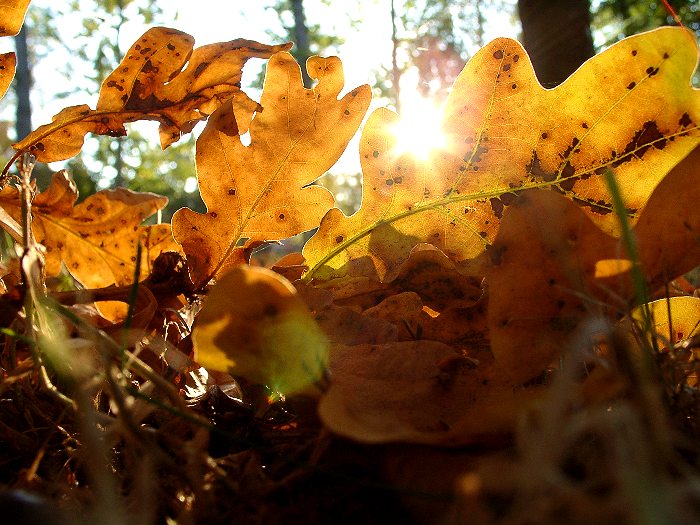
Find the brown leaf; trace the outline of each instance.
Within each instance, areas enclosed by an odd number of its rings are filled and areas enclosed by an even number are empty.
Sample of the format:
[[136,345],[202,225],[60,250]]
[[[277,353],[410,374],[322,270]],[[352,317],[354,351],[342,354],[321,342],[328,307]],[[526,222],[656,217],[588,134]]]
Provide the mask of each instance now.
[[330,306],[315,315],[315,319],[331,343],[338,343],[346,345],[378,344],[396,341],[398,331],[395,325],[382,319],[364,315],[348,307]]
[[669,173],[655,190],[635,229],[643,268],[649,279],[651,289],[656,288],[689,271],[700,263],[700,175],[700,146],[694,150]]
[[278,53],[269,60],[261,102],[264,110],[256,115],[250,126],[251,145],[244,147],[239,136],[228,131],[232,108],[226,104],[212,116],[197,142],[197,171],[202,198],[207,205],[207,214],[199,214],[187,209],[178,210],[173,218],[173,232],[186,252],[195,284],[201,286],[232,264],[232,254],[245,239],[265,241],[279,240],[313,228],[332,205],[332,197],[324,188],[310,184],[325,173],[339,157],[362,120],[371,96],[369,86],[358,87],[339,100],[338,96],[343,87],[344,77],[339,58],[311,58],[307,66],[311,76],[319,81],[313,89],[304,89],[299,67],[289,53]]
[[24,20],[27,9],[30,3],[30,0],[3,0],[0,6],[0,36],[13,36],[19,33]]
[[398,340],[401,341],[408,341],[418,339],[422,333],[422,325],[430,321],[431,319],[430,315],[423,311],[423,303],[420,296],[414,292],[408,291],[391,295],[375,306],[367,309],[363,312],[363,316],[373,319],[379,319],[390,322],[396,327]]
[[292,44],[269,46],[242,39],[208,45],[192,50],[194,39],[188,34],[170,28],[156,27],[147,31],[131,47],[120,64],[103,82],[96,110],[84,105],[66,108],[54,117],[51,123],[41,126],[13,147],[18,150],[28,150],[43,162],[50,162],[70,158],[78,153],[88,132],[102,135],[121,136],[126,134],[124,123],[140,120],[154,120],[160,122],[160,139],[163,148],[178,140],[183,133],[189,133],[197,122],[205,119],[226,101],[230,100],[242,113],[228,124],[237,132],[245,129],[252,113],[258,106],[240,90],[241,70],[246,61],[252,57],[267,58],[277,51],[288,49]]
[[[141,270],[142,278],[150,271],[150,265],[161,252],[177,249],[168,225],[140,226],[142,221],[166,205],[167,198],[148,193],[137,193],[125,189],[103,190],[74,205],[78,195],[75,185],[66,172],[62,171],[55,174],[51,184],[46,190],[35,197],[32,208],[34,237],[46,247],[46,270],[49,275],[59,274],[62,262],[75,278],[89,288],[98,288],[115,283],[119,285],[132,282],[135,272],[137,245],[140,239],[144,247]],[[20,195],[17,189],[9,186],[0,191],[0,204],[11,217],[19,222],[21,216]]]
[[[493,352],[499,363],[508,364],[514,383],[526,381],[540,374],[546,366],[557,359],[583,321],[592,317],[617,318],[627,307],[635,293],[630,276],[631,262],[620,241],[606,234],[565,197],[550,192],[534,191],[523,194],[504,215],[504,220],[493,246],[488,253],[490,265],[487,275],[490,292],[488,317]],[[698,182],[700,149],[696,149],[674,168],[654,191],[634,230],[639,245],[640,267],[651,288],[656,288],[698,265],[700,261],[700,210],[697,205],[700,194]]]
[[514,384],[522,383],[538,375],[558,357],[583,319],[603,315],[604,311],[598,300],[603,291],[595,281],[597,261],[604,259],[615,259],[620,253],[617,240],[598,229],[581,209],[563,196],[553,192],[535,191],[524,193],[508,210],[490,253],[490,265],[487,275],[490,290],[488,316],[492,351],[497,361],[508,373]]
[[383,443],[396,441],[454,446],[487,441],[494,436],[512,433],[517,414],[529,404],[537,391],[515,390],[498,379],[500,372],[490,363],[485,362],[475,366],[473,362],[446,344],[430,341],[410,341],[378,345],[334,346],[331,351],[330,369],[332,381],[330,389],[323,395],[319,407],[319,413],[325,425],[337,434],[367,443]]

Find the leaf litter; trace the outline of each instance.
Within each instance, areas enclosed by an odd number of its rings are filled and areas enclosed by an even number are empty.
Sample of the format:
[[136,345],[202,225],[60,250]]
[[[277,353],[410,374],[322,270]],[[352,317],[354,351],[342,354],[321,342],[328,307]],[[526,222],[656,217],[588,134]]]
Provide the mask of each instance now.
[[[625,39],[587,62],[562,85],[547,91],[538,83],[524,49],[515,41],[497,38],[472,58],[456,82],[442,114],[447,145],[424,160],[396,150],[391,128],[399,117],[388,109],[374,110],[363,126],[360,147],[364,191],[360,210],[348,217],[334,207],[330,193],[313,183],[335,163],[362,122],[370,102],[369,86],[345,88],[340,59],[314,57],[305,65],[318,84],[307,90],[288,48],[240,40],[196,48],[189,34],[157,27],[142,36],[103,85],[97,107],[70,107],[15,146],[18,159],[27,151],[43,163],[77,154],[86,132],[121,135],[125,121],[158,119],[164,148],[209,116],[197,143],[197,174],[207,213],[179,210],[171,226],[142,224],[166,204],[165,197],[119,189],[99,192],[76,206],[77,193],[68,173],[58,172],[47,190],[36,195],[26,160],[0,193],[1,225],[17,243],[5,249],[0,306],[3,322],[2,380],[3,494],[17,505],[29,492],[39,497],[28,506],[40,514],[53,499],[62,502],[54,519],[195,522],[472,522],[476,523],[639,522],[652,518],[693,524],[698,518],[697,333],[700,320],[693,287],[682,276],[700,263],[698,194],[700,93],[690,85],[698,50],[681,28],[664,28]],[[249,264],[253,249],[316,228],[300,254],[290,254],[267,269]],[[239,89],[241,67],[251,57],[270,59],[259,104]],[[613,190],[622,196],[626,208],[615,210]],[[628,233],[635,237],[639,255],[629,253]],[[142,499],[144,490],[158,495],[151,504]],[[249,130],[250,146],[239,140]]]

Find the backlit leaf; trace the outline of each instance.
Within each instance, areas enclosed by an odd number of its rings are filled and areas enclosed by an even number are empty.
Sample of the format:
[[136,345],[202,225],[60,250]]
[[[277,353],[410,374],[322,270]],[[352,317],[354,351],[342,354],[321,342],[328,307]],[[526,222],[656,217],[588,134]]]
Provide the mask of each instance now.
[[[104,190],[90,196],[79,204],[75,205],[78,194],[74,183],[64,171],[55,174],[51,184],[46,190],[35,197],[32,207],[33,221],[32,227],[35,238],[46,247],[46,270],[48,275],[58,275],[62,262],[75,278],[87,287],[93,288],[107,286],[114,283],[120,285],[132,282],[134,276],[137,246],[140,239],[144,247],[141,271],[142,276],[148,275],[151,263],[163,251],[177,250],[177,245],[173,240],[169,225],[141,226],[141,222],[167,204],[167,198],[149,193],[137,193],[126,189]],[[8,185],[0,193],[0,206],[16,221],[21,222],[21,210],[19,190]]]
[[[178,140],[183,133],[189,133],[197,122],[205,119],[227,100],[232,99],[237,107],[246,108],[249,115],[257,106],[239,89],[243,66],[250,57],[267,58],[277,51],[288,49],[292,44],[269,46],[242,39],[202,46],[193,51],[194,39],[188,34],[170,28],[156,27],[147,31],[131,47],[120,64],[103,82],[95,111],[84,105],[66,108],[54,117],[51,123],[41,126],[12,147],[18,150],[28,150],[42,162],[50,162],[70,158],[78,153],[88,132],[102,135],[121,136],[127,134],[123,124],[139,120],[154,120],[160,122],[160,136],[163,149]],[[248,123],[242,118],[242,127]]]
[[14,53],[7,53],[3,54],[0,54],[0,99],[4,96],[14,76],[16,64],[16,57]]
[[286,394],[315,392],[314,384],[324,378],[327,362],[327,341],[303,301],[298,296],[295,289],[288,281],[268,269],[237,266],[223,276],[210,291],[193,329],[193,341],[197,361],[203,366],[241,376],[254,383],[266,385],[275,391]]
[[264,110],[256,115],[250,126],[250,146],[244,146],[239,136],[227,128],[232,109],[227,104],[212,116],[197,142],[197,170],[201,195],[207,206],[207,214],[199,214],[187,209],[179,210],[173,217],[174,236],[182,245],[187,256],[195,284],[203,284],[233,264],[241,262],[236,252],[245,239],[265,241],[282,239],[317,226],[322,216],[332,205],[332,197],[324,188],[311,184],[335,163],[362,120],[370,100],[369,86],[358,87],[339,99],[338,95],[343,88],[344,78],[340,60],[334,57],[323,59],[314,56],[307,64],[310,75],[319,81],[313,89],[304,89],[299,67],[289,53],[278,53],[269,60],[261,102]]
[[17,34],[20,30],[24,20],[27,9],[31,0],[0,0],[0,36],[12,36]]
[[424,161],[396,151],[396,114],[383,108],[372,113],[363,131],[360,150],[364,181],[362,207],[349,218],[334,208],[324,217],[319,230],[303,249],[309,269],[305,278],[326,279],[351,272],[359,259],[371,260],[380,278],[391,279],[416,244],[426,242],[435,245],[458,263],[475,258],[492,244],[505,210],[524,189],[553,189],[577,204],[603,231],[617,235],[619,227],[602,177],[606,170],[614,169],[632,223],[636,222],[652,191],[668,171],[700,142],[700,93],[689,84],[697,61],[697,47],[683,28],[662,28],[621,41],[585,63],[565,83],[548,91],[537,82],[530,62],[519,42],[499,38],[477,52],[456,81],[445,108],[442,122],[447,144]]

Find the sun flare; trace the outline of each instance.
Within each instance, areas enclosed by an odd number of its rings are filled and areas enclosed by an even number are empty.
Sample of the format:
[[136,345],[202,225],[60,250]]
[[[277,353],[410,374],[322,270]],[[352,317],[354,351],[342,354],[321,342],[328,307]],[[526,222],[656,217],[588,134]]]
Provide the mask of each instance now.
[[392,131],[396,139],[395,150],[399,155],[409,153],[421,160],[425,160],[436,150],[445,149],[447,142],[446,138],[441,128],[441,122],[442,110],[430,99],[424,97],[416,96],[402,103],[400,119],[394,126]]

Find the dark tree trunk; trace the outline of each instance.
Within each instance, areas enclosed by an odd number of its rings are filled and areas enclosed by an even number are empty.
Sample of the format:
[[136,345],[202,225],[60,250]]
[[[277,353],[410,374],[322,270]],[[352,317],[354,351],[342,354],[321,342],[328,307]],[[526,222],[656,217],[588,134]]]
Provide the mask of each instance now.
[[302,73],[302,78],[304,86],[308,88],[312,87],[312,81],[306,69],[306,62],[311,55],[309,37],[309,32],[306,23],[303,5],[303,0],[291,0],[292,9],[294,20],[295,56],[301,67]]
[[30,95],[32,82],[27,43],[27,26],[24,25],[18,35],[15,36],[15,42],[17,62],[15,81],[15,91],[17,99],[16,116],[16,139],[19,141],[28,135],[32,130]]
[[586,60],[594,55],[594,50],[590,27],[590,0],[518,0],[518,9],[523,31],[523,44],[531,59],[538,78],[545,87],[553,87],[562,82]]

